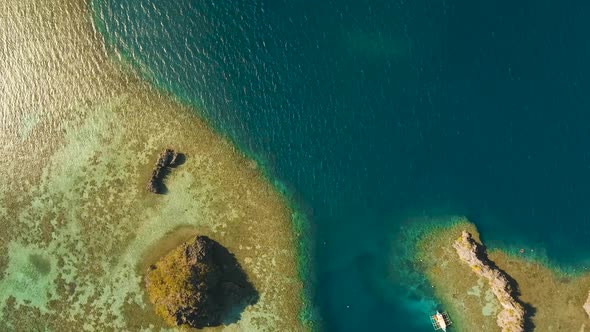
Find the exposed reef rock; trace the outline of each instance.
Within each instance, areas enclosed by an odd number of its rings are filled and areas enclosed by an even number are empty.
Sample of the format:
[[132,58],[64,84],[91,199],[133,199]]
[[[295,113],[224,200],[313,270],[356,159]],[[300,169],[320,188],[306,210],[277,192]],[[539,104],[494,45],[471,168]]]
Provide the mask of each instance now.
[[225,248],[217,242],[205,236],[197,236],[194,241],[184,243],[149,268],[145,280],[148,295],[156,310],[168,323],[174,326],[185,326],[199,328],[236,322],[244,308],[258,300],[258,294],[233,255]]
[[160,155],[156,163],[153,171],[147,186],[147,190],[153,193],[160,194],[165,192],[165,188],[163,184],[163,180],[168,173],[170,168],[175,167],[182,163],[182,161],[184,158],[183,154],[177,153],[172,149],[166,149]]
[[586,301],[583,306],[583,307],[585,311],[588,315],[590,318],[590,293],[589,291],[588,297]]
[[522,305],[516,299],[514,295],[514,290],[509,281],[507,276],[495,266],[492,262],[488,260],[484,248],[473,239],[470,233],[463,231],[461,237],[455,241],[453,245],[462,261],[469,265],[473,271],[479,276],[486,279],[493,293],[501,305],[503,309],[497,316],[497,325],[501,327],[503,332],[517,332],[524,331],[524,325],[525,311]]

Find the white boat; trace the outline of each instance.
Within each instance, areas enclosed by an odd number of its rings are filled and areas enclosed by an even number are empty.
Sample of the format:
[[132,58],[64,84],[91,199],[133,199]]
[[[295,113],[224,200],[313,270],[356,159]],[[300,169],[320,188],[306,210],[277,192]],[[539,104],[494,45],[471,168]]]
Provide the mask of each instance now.
[[438,311],[437,310],[435,315],[430,316],[431,323],[432,323],[435,330],[441,330],[445,332],[447,331],[447,327],[452,323],[449,318],[448,314],[446,312],[442,312],[442,313]]

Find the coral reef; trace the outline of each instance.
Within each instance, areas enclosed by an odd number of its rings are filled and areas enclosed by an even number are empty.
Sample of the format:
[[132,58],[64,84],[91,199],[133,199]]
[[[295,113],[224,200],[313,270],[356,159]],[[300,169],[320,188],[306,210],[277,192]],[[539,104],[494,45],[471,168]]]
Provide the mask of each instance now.
[[150,267],[145,278],[147,293],[157,312],[170,324],[174,326],[186,326],[200,328],[211,326],[218,326],[225,323],[233,323],[239,319],[239,314],[247,305],[255,303],[258,299],[258,294],[234,257],[229,251],[217,242],[205,236],[196,236],[195,241],[184,243]]
[[167,174],[170,167],[175,167],[180,164],[183,157],[183,155],[175,152],[173,149],[165,149],[160,155],[155,165],[154,169],[150,178],[147,186],[147,190],[153,193],[159,194],[164,192],[165,188],[163,184],[163,179]]
[[[304,331],[303,281],[300,277],[297,253],[299,233],[292,223],[293,212],[284,196],[252,162],[222,135],[218,135],[200,115],[202,111],[146,83],[137,70],[131,70],[129,60],[105,44],[107,27],[98,1],[78,0],[40,1],[2,0],[1,39],[11,46],[10,52],[2,52],[2,105],[0,127],[3,155],[7,155],[1,167],[0,202],[0,331],[171,331],[152,309],[142,280],[149,265],[195,234],[168,239],[168,235],[182,228],[190,228],[202,234],[216,234],[216,239],[234,253],[260,295],[260,300],[242,312],[240,319],[229,331]],[[171,189],[164,195],[153,195],[145,189],[159,155],[166,147],[196,158],[172,170],[163,183]]]
[[522,305],[516,299],[513,294],[514,290],[505,274],[498,269],[494,264],[487,259],[483,247],[474,240],[469,232],[463,231],[461,237],[454,242],[453,246],[462,261],[469,265],[474,273],[487,280],[490,287],[493,293],[501,305],[503,309],[497,316],[497,325],[501,327],[503,332],[519,332],[524,331],[524,323],[525,311]]

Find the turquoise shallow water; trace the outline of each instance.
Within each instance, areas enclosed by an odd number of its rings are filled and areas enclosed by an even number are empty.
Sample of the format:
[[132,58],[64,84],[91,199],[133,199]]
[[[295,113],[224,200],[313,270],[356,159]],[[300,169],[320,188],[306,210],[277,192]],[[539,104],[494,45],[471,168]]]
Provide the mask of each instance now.
[[[251,2],[142,0],[138,1],[93,0],[93,8],[109,42],[133,61],[153,83],[196,105],[211,124],[264,163],[271,174],[284,183],[311,222],[314,233],[315,302],[327,331],[390,330],[430,330],[426,314],[435,305],[424,293],[420,278],[395,258],[404,255],[404,248],[394,241],[408,215],[465,214],[477,224],[487,244],[508,248],[531,247],[544,254],[553,264],[569,267],[585,264],[590,254],[589,228],[590,156],[587,146],[590,130],[588,73],[590,49],[585,33],[590,27],[590,10],[584,2],[561,3],[545,1],[479,3],[470,1],[382,1],[334,0],[311,5],[300,1]],[[392,270],[403,272],[410,284],[391,279]]]

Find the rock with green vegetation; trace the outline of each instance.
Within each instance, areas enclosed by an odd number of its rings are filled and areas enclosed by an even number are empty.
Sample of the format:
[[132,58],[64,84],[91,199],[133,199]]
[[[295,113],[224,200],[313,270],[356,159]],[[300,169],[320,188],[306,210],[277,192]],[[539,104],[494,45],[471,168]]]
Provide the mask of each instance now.
[[185,326],[199,328],[233,323],[239,320],[240,313],[249,305],[255,303],[258,299],[258,294],[235,258],[227,249],[217,242],[205,236],[197,236],[194,240],[181,245],[165,256],[148,269],[145,279],[145,283],[148,295],[155,308],[156,312],[165,319],[168,324],[175,326]]

